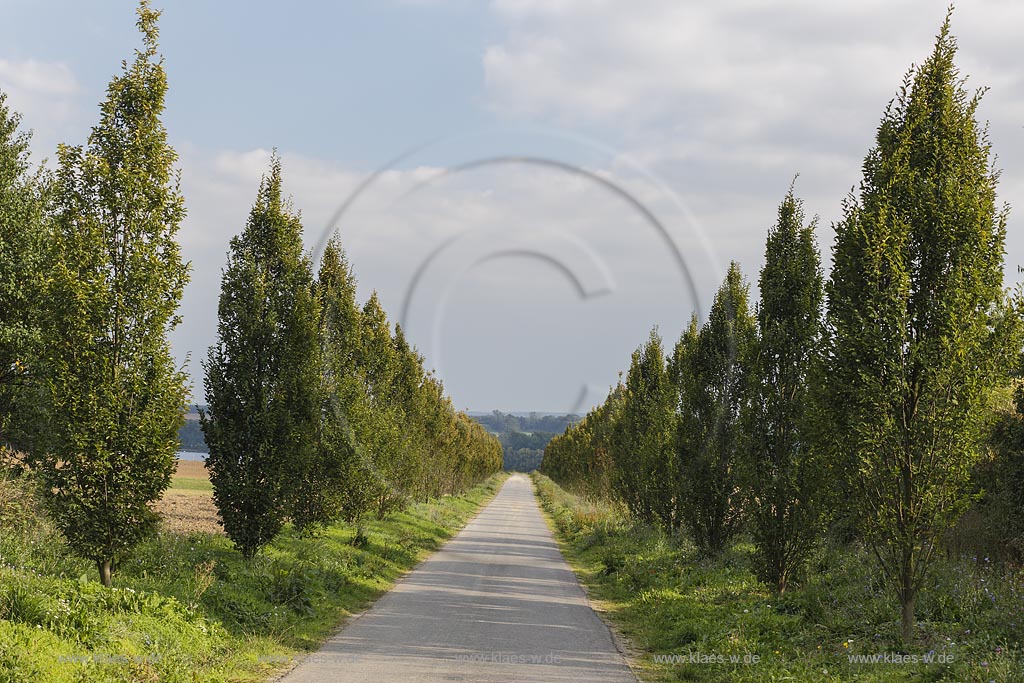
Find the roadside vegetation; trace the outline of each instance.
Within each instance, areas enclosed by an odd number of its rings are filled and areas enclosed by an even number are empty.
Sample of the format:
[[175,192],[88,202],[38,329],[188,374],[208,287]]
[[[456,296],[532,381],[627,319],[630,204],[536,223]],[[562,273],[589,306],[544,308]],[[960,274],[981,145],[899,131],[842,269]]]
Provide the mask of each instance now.
[[[93,565],[73,552],[46,516],[30,474],[15,476],[3,469],[0,473],[0,665],[0,683],[50,682],[222,682],[261,681],[318,646],[347,616],[368,605],[389,588],[396,579],[450,537],[498,490],[504,475],[496,475],[463,494],[421,502],[361,524],[334,523],[312,538],[288,526],[251,559],[245,559],[223,533],[172,530],[164,524],[116,567],[114,588],[95,582]],[[205,479],[193,476],[180,479],[188,483],[167,493],[209,499],[209,492],[198,491]]]
[[[943,559],[929,575],[918,609],[919,639],[911,649],[902,645],[898,621],[892,618],[891,595],[864,545],[827,544],[815,547],[804,570],[782,596],[758,578],[755,548],[749,536],[740,535],[715,559],[704,558],[685,534],[670,534],[659,526],[637,521],[621,504],[571,494],[540,473],[534,473],[535,486],[568,560],[581,579],[597,609],[639,650],[633,666],[644,681],[697,681],[711,683],[790,681],[796,683],[922,681],[957,683],[982,683],[1024,680],[1024,570],[979,555]],[[931,663],[870,662],[871,656],[900,654],[931,659]]]

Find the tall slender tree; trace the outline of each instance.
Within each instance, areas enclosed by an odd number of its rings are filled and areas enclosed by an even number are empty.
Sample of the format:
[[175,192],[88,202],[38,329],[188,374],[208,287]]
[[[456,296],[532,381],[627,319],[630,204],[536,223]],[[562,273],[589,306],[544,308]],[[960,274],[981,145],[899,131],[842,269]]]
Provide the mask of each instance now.
[[748,307],[748,289],[737,263],[733,262],[722,285],[717,292],[707,321],[697,334],[693,334],[694,324],[685,335],[676,372],[680,382],[680,410],[677,429],[679,468],[677,479],[683,486],[680,496],[683,517],[701,553],[711,556],[720,554],[740,527],[742,518],[737,476],[737,465],[741,446],[739,412],[745,389],[746,367],[755,333],[755,324]]
[[322,451],[319,460],[321,485],[317,487],[323,500],[322,509],[326,518],[337,514],[351,520],[358,519],[369,507],[367,488],[372,469],[361,443],[359,430],[365,422],[367,403],[364,374],[359,364],[361,339],[360,310],[356,303],[356,282],[339,239],[335,236],[327,244],[321,259],[316,288],[320,311],[320,337],[322,360],[322,414],[318,448]]
[[363,432],[373,463],[372,497],[379,518],[391,510],[402,505],[405,499],[404,483],[401,476],[404,460],[402,431],[406,428],[401,419],[401,406],[395,403],[394,389],[398,361],[390,324],[377,296],[374,291],[363,307],[360,318],[363,337],[360,347],[361,357],[360,361],[365,373],[370,408]]
[[740,480],[747,499],[746,507],[757,552],[757,566],[762,579],[771,583],[779,593],[784,592],[792,575],[801,568],[820,530],[823,492],[826,488],[825,460],[811,438],[810,422],[816,417],[811,381],[820,352],[822,337],[823,275],[814,235],[815,222],[806,223],[802,206],[791,188],[778,210],[778,221],[769,233],[766,246],[766,261],[760,275],[760,301],[756,313],[758,332],[749,364],[748,392],[742,408],[743,445],[740,449]]
[[87,148],[61,146],[55,193],[55,218],[40,370],[46,429],[33,449],[33,464],[42,478],[42,492],[58,528],[76,551],[96,562],[103,584],[110,585],[113,565],[152,529],[155,516],[149,505],[165,491],[174,470],[178,428],[183,422],[188,392],[186,375],[176,367],[165,335],[178,324],[177,308],[189,274],[175,237],[185,211],[174,166],[176,155],[168,145],[161,119],[167,86],[162,60],[157,57],[158,14],[143,1],[138,8],[138,24],[144,46],[110,83],[99,124],[92,129]]
[[661,339],[656,330],[652,330],[646,344],[635,351],[626,380],[622,406],[615,429],[613,456],[615,464],[615,489],[632,514],[645,521],[658,522],[670,530],[676,526],[676,509],[670,477],[673,470],[672,432],[674,388],[669,382]]
[[316,457],[315,436],[319,427],[321,385],[317,303],[312,290],[311,265],[302,248],[301,221],[282,197],[281,162],[275,155],[268,175],[264,177],[244,231],[233,239],[223,275],[218,312],[218,339],[204,364],[208,410],[201,413],[201,423],[209,449],[207,466],[225,531],[246,557],[252,557],[258,549],[273,539],[295,507],[303,489],[313,485],[308,480]]
[[47,200],[48,178],[43,171],[31,172],[29,157],[30,134],[18,131],[21,115],[10,111],[6,105],[6,94],[0,91],[0,447],[18,445],[24,447],[21,434],[15,434],[16,402],[24,395],[33,375],[34,361],[40,350],[40,313],[42,298],[45,238],[44,207]]
[[844,218],[836,227],[832,275],[828,289],[832,386],[842,450],[851,453],[864,536],[899,600],[901,633],[905,643],[913,639],[915,606],[939,537],[968,506],[967,485],[971,468],[979,455],[979,433],[985,397],[992,386],[1003,381],[1019,346],[1019,317],[1006,309],[1002,284],[1007,210],[996,205],[997,172],[992,167],[987,132],[975,121],[980,94],[969,95],[954,63],[956,47],[948,15],[929,58],[911,72],[881,120],[874,147],[865,158],[859,196],[847,199]]
[[396,363],[392,394],[394,405],[399,408],[400,420],[404,428],[399,431],[401,438],[399,449],[401,460],[399,477],[406,485],[407,494],[413,498],[422,498],[424,490],[424,468],[427,458],[424,422],[426,411],[424,386],[425,376],[422,357],[409,343],[400,324],[396,324],[393,340]]

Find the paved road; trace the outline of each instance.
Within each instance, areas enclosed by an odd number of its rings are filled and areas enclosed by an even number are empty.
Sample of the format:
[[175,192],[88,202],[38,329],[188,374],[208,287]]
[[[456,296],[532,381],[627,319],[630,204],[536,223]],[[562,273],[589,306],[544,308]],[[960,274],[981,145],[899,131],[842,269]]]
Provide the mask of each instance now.
[[285,678],[281,683],[417,683],[467,681],[478,683],[546,683],[550,682],[633,683],[637,681],[616,649],[607,629],[590,607],[571,570],[564,561],[542,517],[528,477],[513,474],[493,501],[452,540],[417,568],[369,610],[349,624]]

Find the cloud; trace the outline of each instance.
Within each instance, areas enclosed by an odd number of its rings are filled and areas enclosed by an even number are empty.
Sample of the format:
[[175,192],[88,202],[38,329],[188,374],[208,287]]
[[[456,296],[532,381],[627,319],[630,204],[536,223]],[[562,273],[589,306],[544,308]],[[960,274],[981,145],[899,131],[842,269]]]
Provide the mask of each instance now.
[[[679,119],[689,111],[729,112],[728,122],[744,123],[730,133],[757,133],[758,125],[797,113],[805,105],[816,104],[809,114],[841,113],[845,106],[866,95],[888,97],[911,62],[924,56],[944,13],[943,7],[930,1],[821,3],[798,0],[771,3],[731,0],[713,5],[659,0],[619,3],[564,0],[553,3],[518,0],[497,0],[493,7],[508,29],[502,41],[490,46],[483,57],[490,107],[505,114],[547,115],[572,121],[607,120],[637,124]],[[971,62],[976,56],[1010,74],[1018,72],[1011,51],[1024,10],[1012,3],[988,1],[957,11],[954,26],[965,42],[964,57]],[[822,116],[807,116],[812,126]]]
[[30,59],[18,62],[0,59],[0,82],[10,88],[42,95],[55,96],[65,96],[75,94],[80,89],[69,67],[62,63],[48,63]]
[[[615,143],[622,158],[644,166],[683,196],[717,240],[752,273],[760,266],[763,232],[774,218],[775,207],[795,173],[801,173],[797,188],[812,213],[822,214],[823,249],[828,250],[829,223],[839,218],[840,199],[859,181],[860,167],[886,103],[894,96],[909,66],[926,58],[946,11],[946,4],[923,0],[841,2],[726,0],[712,4],[651,0],[623,3],[582,0],[494,0],[492,8],[505,30],[483,55],[487,108],[506,121],[589,130]],[[1024,169],[1024,79],[1019,68],[1019,27],[1024,24],[1024,6],[1005,0],[984,0],[956,8],[951,25],[960,45],[957,62],[970,87],[990,86],[978,114],[991,122],[991,139],[1003,170],[1000,196],[1015,206],[1024,203],[1020,190]],[[1009,255],[1024,253],[1024,232],[1010,227]]]
[[78,99],[82,90],[71,68],[63,62],[48,62],[31,59],[21,60],[0,59],[0,90],[7,94],[7,107],[20,113],[27,125],[47,137],[43,140],[35,140],[36,149],[51,149],[57,141],[49,138],[67,130],[78,121],[80,111]]
[[[709,297],[720,276],[700,233],[663,189],[610,157],[581,173],[523,163],[480,167],[459,173],[427,164],[386,171],[360,196],[336,225],[331,222],[338,208],[370,173],[283,151],[282,156],[284,188],[302,214],[307,247],[312,249],[331,227],[338,227],[359,279],[361,299],[377,289],[393,322],[400,320],[405,306],[412,306],[409,336],[440,369],[461,406],[493,406],[493,384],[479,382],[479,368],[494,362],[493,353],[531,356],[511,364],[500,363],[493,369],[503,386],[504,408],[574,409],[582,387],[590,387],[585,403],[597,402],[619,369],[609,358],[624,360],[653,324],[660,323],[669,339],[675,336],[693,309]],[[270,150],[260,149],[208,153],[185,145],[181,151],[184,191],[190,212],[180,234],[185,256],[193,262],[193,278],[182,305],[184,323],[171,340],[180,359],[190,354],[197,396],[202,396],[200,360],[214,339],[220,276],[230,238],[242,230],[263,173],[268,169]],[[612,287],[600,295],[581,299],[570,274],[607,270]],[[623,194],[649,209],[663,222],[670,241]],[[682,258],[702,291],[694,297],[678,264]],[[557,247],[566,243],[584,248],[575,255]],[[614,319],[616,333],[596,333]],[[443,246],[461,244],[432,262]],[[536,401],[538,387],[544,387],[545,401]],[[615,192],[588,172],[619,189]],[[434,273],[417,281],[417,272]],[[471,234],[470,242],[452,242]]]

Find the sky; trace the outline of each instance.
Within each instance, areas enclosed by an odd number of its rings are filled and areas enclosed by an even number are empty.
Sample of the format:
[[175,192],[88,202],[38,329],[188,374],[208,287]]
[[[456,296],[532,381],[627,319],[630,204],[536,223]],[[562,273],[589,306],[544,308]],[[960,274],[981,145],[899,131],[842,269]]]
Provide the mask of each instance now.
[[[791,183],[818,224],[816,233],[826,269],[843,199],[854,189],[881,116],[911,66],[927,58],[946,12],[946,1],[916,0],[680,2],[676,0],[352,0],[343,3],[164,0],[160,43],[170,87],[164,121],[179,160],[188,215],[178,235],[193,272],[181,305],[182,324],[170,336],[175,355],[192,375],[195,401],[203,402],[202,361],[216,337],[216,305],[228,241],[241,231],[274,148],[281,154],[285,188],[303,219],[306,246],[315,260],[327,236],[338,231],[356,271],[362,300],[376,289],[385,308],[437,371],[459,409],[579,413],[600,402],[654,326],[671,347],[694,312],[703,319],[731,259],[739,262],[755,293],[766,234]],[[84,144],[109,81],[140,45],[132,1],[0,0],[0,88],[33,134],[34,159],[53,159],[58,143]],[[1024,84],[1019,51],[1024,5],[1010,0],[972,0],[955,9],[952,29],[960,44],[958,63],[969,89],[988,88],[980,106],[1001,173],[998,197],[1011,205],[1007,241],[1006,284],[1016,284],[1024,256]]]

